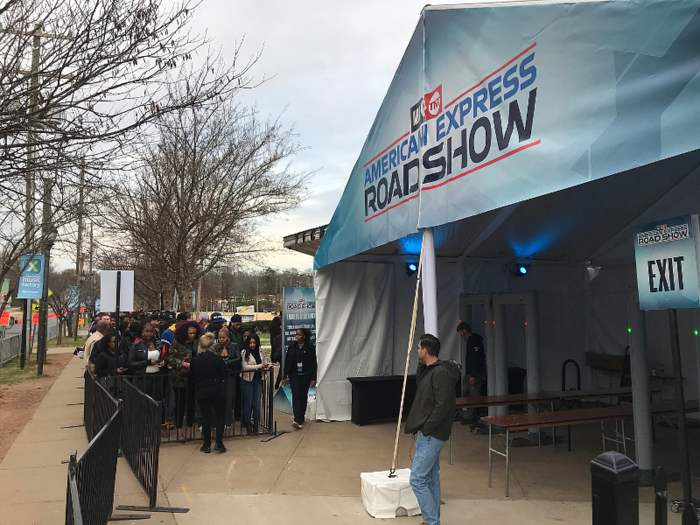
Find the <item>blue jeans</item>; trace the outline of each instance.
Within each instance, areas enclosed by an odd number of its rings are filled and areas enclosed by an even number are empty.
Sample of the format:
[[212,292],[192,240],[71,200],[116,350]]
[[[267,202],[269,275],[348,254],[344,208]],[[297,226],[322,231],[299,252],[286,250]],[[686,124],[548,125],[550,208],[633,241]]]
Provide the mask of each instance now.
[[446,442],[430,436],[424,436],[420,431],[417,436],[415,455],[410,476],[410,483],[420,506],[423,519],[427,525],[440,525],[440,503],[441,499],[440,486],[440,454]]
[[253,428],[249,427],[249,431],[257,427],[260,419],[262,388],[263,382],[259,379],[254,379],[251,381],[241,380],[243,404],[243,412],[240,420],[248,424],[252,420],[253,424]]

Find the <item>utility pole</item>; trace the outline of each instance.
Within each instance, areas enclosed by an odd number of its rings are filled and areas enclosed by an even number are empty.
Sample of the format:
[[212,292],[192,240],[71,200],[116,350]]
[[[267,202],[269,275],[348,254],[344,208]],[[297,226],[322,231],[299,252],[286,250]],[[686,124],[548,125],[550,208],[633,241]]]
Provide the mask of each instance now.
[[97,312],[94,312],[94,307],[96,299],[94,296],[94,287],[93,264],[93,224],[91,221],[90,226],[90,237],[89,260],[90,287],[90,291],[93,302],[93,306],[92,317]]
[[74,310],[74,341],[77,341],[79,322],[80,305],[82,297],[81,280],[81,276],[83,272],[82,263],[82,241],[83,219],[84,193],[84,184],[85,174],[84,165],[81,167],[79,193],[78,218],[77,246],[76,261],[76,284],[78,287],[78,302]]
[[[27,168],[25,174],[25,250],[30,250],[34,227],[34,152],[34,145],[35,135],[32,131],[28,134],[27,157]],[[40,37],[41,24],[35,24],[32,43],[32,55],[30,79],[30,98],[27,112],[30,120],[30,131],[33,126],[31,121],[37,105],[38,97],[40,47],[41,35]],[[23,310],[23,320],[20,362],[20,369],[25,367],[27,348],[30,337],[31,323],[31,300],[24,299]]]
[[256,279],[256,313],[259,312],[259,298],[258,283],[258,279]]

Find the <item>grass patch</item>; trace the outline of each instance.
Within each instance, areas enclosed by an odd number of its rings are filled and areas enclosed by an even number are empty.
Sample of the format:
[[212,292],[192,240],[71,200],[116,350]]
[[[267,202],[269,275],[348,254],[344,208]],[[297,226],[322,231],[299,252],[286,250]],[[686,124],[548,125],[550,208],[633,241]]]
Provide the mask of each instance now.
[[[78,335],[77,341],[74,341],[72,336],[68,337],[67,335],[63,337],[61,346],[72,346],[81,347],[85,344],[87,337]],[[47,345],[49,347],[53,346],[54,347],[58,346],[57,343],[57,337],[52,339],[48,340]]]
[[[20,359],[18,355],[0,367],[0,385],[14,385],[26,380],[39,379],[49,376],[45,373],[41,376],[37,375],[36,364],[36,354],[34,353],[26,363],[24,369],[20,369]],[[44,364],[50,364],[49,356],[47,356]]]

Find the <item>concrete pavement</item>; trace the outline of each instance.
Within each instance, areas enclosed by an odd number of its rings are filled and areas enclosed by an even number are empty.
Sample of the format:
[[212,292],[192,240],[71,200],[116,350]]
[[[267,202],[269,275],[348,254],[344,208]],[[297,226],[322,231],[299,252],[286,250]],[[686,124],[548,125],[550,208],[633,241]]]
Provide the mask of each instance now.
[[[137,523],[187,524],[357,524],[378,522],[366,513],[360,499],[359,473],[386,469],[390,465],[395,425],[381,424],[359,427],[349,422],[335,423],[308,423],[303,430],[284,435],[266,444],[256,437],[227,440],[228,453],[205,455],[199,452],[199,442],[161,445],[159,506],[189,506],[189,514],[153,514],[150,520]],[[553,524],[590,525],[590,460],[600,453],[599,426],[575,427],[571,454],[561,448],[555,455],[550,447],[513,448],[511,459],[511,498],[503,497],[504,461],[494,457],[493,489],[487,487],[487,436],[472,436],[463,425],[455,424],[453,438],[453,465],[448,465],[446,449],[442,459],[443,523],[540,525]],[[68,458],[72,449],[82,450],[87,444],[83,427],[64,429],[59,427],[82,422],[82,405],[69,405],[82,402],[82,361],[75,357],[66,367],[0,465],[0,513],[7,524],[63,524],[67,468],[60,461]],[[115,504],[146,505],[148,500],[127,465],[119,459]],[[659,428],[660,456],[673,469],[672,432]],[[410,466],[413,450],[412,437],[401,435],[399,468]],[[642,489],[642,523],[653,523],[652,495],[650,489]],[[278,413],[280,429],[292,429],[289,416]],[[420,524],[420,517],[398,518],[395,523]],[[671,498],[679,494],[678,483],[670,485]],[[680,523],[679,516],[671,514],[669,523]]]

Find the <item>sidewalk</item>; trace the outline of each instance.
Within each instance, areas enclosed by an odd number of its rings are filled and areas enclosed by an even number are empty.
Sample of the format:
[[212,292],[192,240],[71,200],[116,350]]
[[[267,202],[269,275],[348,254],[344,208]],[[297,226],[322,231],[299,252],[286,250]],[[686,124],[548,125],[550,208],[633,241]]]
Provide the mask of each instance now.
[[[158,505],[190,507],[190,513],[177,515],[153,513],[151,519],[133,523],[158,523],[166,525],[213,524],[288,524],[292,525],[363,524],[392,521],[399,525],[419,525],[421,517],[375,520],[365,512],[360,496],[359,473],[386,469],[392,455],[394,424],[382,424],[359,427],[349,422],[335,423],[309,423],[303,430],[286,434],[265,444],[255,437],[227,440],[228,453],[204,455],[199,452],[200,442],[165,444],[161,447]],[[576,430],[573,452],[553,452],[545,447],[517,449],[511,459],[511,497],[506,499],[503,494],[504,472],[502,460],[495,457],[493,488],[487,488],[487,437],[471,435],[463,425],[455,424],[453,436],[453,465],[448,465],[446,449],[442,458],[443,524],[591,525],[589,461],[599,453],[599,435],[593,427],[588,434]],[[70,405],[83,402],[83,361],[75,357],[66,367],[0,465],[0,511],[4,522],[16,525],[64,523],[67,466],[60,463],[69,457],[71,450],[81,451],[87,444],[83,426],[61,430],[61,426],[82,424],[82,405]],[[146,496],[123,459],[119,459],[115,504],[147,505]],[[641,523],[653,523],[653,502],[650,489],[642,489]],[[399,469],[410,466],[412,447],[411,436],[401,435]],[[278,413],[279,429],[291,429],[289,417]],[[669,514],[669,523],[680,523],[679,515]],[[669,497],[676,496],[678,484],[671,484]]]

